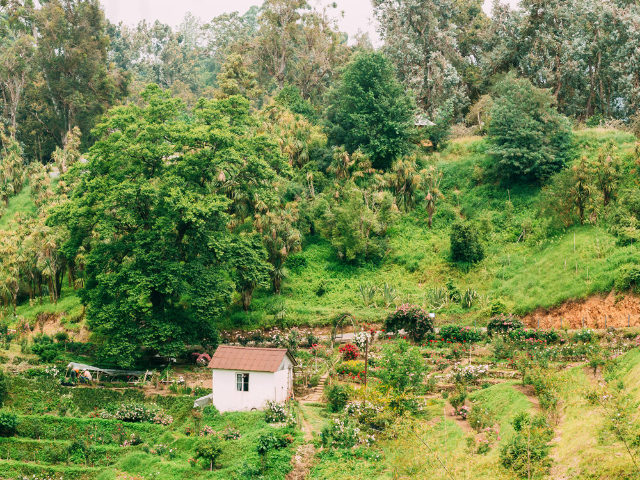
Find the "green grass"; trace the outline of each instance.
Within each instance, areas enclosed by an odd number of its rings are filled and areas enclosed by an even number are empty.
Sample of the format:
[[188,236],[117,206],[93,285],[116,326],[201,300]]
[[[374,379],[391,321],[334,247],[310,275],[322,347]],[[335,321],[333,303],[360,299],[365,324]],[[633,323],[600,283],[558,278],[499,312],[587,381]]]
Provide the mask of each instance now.
[[[569,300],[582,299],[594,294],[610,292],[621,264],[640,262],[639,246],[619,246],[604,225],[585,225],[562,230],[548,231],[541,221],[538,206],[540,187],[533,185],[516,185],[506,188],[485,175],[489,162],[486,139],[470,137],[451,142],[445,150],[434,155],[429,161],[436,163],[443,173],[441,187],[444,197],[438,204],[432,230],[427,227],[427,215],[422,205],[403,215],[388,231],[389,248],[385,257],[378,263],[351,265],[340,262],[328,240],[315,236],[307,236],[295,267],[289,267],[281,295],[277,296],[266,290],[257,290],[250,312],[246,313],[236,304],[225,318],[222,328],[247,328],[295,325],[327,325],[337,315],[348,312],[365,321],[382,321],[396,304],[404,302],[417,303],[430,310],[429,290],[452,282],[461,292],[470,287],[481,296],[469,310],[453,303],[437,311],[437,323],[483,324],[490,317],[490,305],[497,301],[504,303],[507,312],[524,315],[538,308],[550,308]],[[468,271],[451,264],[449,260],[449,235],[451,222],[460,217],[471,219],[480,224],[487,257]],[[624,165],[626,187],[633,188],[635,138],[630,134],[616,130],[586,129],[575,132],[577,156],[596,157],[599,148],[609,139],[619,147]],[[18,314],[31,319],[41,312],[65,312],[72,316],[82,311],[76,293],[66,287],[58,305],[20,305]],[[31,208],[27,188],[11,200],[9,211]],[[362,284],[379,288],[373,305],[364,305],[359,289]],[[381,293],[385,283],[395,289],[396,297],[390,306]],[[520,238],[523,224],[531,226],[525,239]],[[0,226],[13,215],[9,213],[0,219]]]
[[447,479],[447,469],[456,479],[507,480],[515,479],[514,475],[500,466],[499,461],[500,446],[509,438],[512,432],[510,422],[514,416],[521,412],[530,410],[532,406],[526,396],[513,388],[512,381],[474,392],[470,396],[476,405],[488,408],[494,413],[494,420],[500,427],[500,442],[485,454],[476,454],[474,448],[469,448],[467,439],[476,435],[465,431],[455,422],[443,416],[445,404],[443,399],[428,399],[426,406],[426,418],[401,420],[393,429],[389,438],[381,440],[372,448],[352,453],[341,451],[328,451],[319,455],[318,462],[311,471],[310,479],[342,480],[364,478],[393,479],[397,478],[436,479]]
[[27,185],[21,190],[19,194],[10,198],[8,206],[0,218],[0,230],[6,230],[11,227],[11,223],[15,218],[16,214],[28,215],[36,213],[36,207],[31,197],[30,190],[31,192],[30,186]]

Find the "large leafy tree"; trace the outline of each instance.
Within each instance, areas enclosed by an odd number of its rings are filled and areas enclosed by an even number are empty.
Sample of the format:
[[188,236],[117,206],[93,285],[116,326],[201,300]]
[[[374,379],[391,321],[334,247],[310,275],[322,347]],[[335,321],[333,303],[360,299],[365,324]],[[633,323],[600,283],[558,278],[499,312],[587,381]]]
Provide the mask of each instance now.
[[35,18],[38,35],[38,45],[35,57],[38,69],[42,76],[38,90],[48,109],[47,128],[54,136],[58,144],[62,144],[67,133],[75,126],[79,126],[83,133],[83,138],[88,139],[90,130],[98,117],[122,95],[126,83],[117,71],[108,70],[107,49],[109,38],[106,33],[104,14],[97,0],[47,0],[36,12]]
[[406,153],[411,145],[409,140],[413,125],[414,102],[395,76],[394,68],[384,55],[377,53],[358,53],[345,69],[339,82],[332,92],[328,109],[329,141],[336,145],[344,145],[349,154],[359,149],[370,158],[374,167],[380,169],[388,169],[396,158]]
[[[251,228],[251,213],[270,204],[279,155],[269,157],[261,153],[267,149],[277,151],[277,146],[253,134],[248,101],[239,97],[213,101],[200,101],[192,113],[185,110],[181,102],[153,85],[143,92],[144,105],[115,107],[96,128],[97,141],[91,149],[89,162],[71,169],[69,174],[80,178],[70,203],[52,219],[69,226],[70,238],[65,248],[86,249],[85,288],[81,291],[89,323],[104,346],[103,353],[116,364],[127,365],[134,363],[143,347],[167,356],[180,352],[185,344],[195,342],[216,343],[215,323],[229,303],[234,287],[233,267],[238,267],[239,291],[250,290],[262,282],[267,271],[262,253],[256,245],[235,240],[237,232]],[[232,254],[239,249],[255,251],[242,262],[256,261],[257,266],[231,262]]]
[[495,160],[495,170],[498,176],[506,180],[535,181],[542,181],[563,167],[570,155],[571,148],[571,131],[569,121],[557,112],[553,104],[554,98],[547,90],[536,88],[526,79],[519,79],[509,74],[495,89],[496,98],[491,109],[491,120],[488,131],[490,144],[490,152]]

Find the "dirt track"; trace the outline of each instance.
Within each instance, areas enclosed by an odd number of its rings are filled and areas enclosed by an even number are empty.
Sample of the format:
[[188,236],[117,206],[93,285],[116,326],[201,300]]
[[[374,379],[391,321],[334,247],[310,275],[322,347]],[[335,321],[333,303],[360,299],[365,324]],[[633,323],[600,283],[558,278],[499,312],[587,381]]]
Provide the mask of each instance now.
[[560,306],[552,309],[539,309],[524,317],[523,321],[528,327],[546,329],[557,328],[579,329],[583,327],[601,329],[605,328],[605,315],[606,317],[606,327],[615,327],[640,326],[640,297],[632,295],[626,295],[616,301],[616,296],[613,292],[606,296],[593,296],[585,300],[567,302]]

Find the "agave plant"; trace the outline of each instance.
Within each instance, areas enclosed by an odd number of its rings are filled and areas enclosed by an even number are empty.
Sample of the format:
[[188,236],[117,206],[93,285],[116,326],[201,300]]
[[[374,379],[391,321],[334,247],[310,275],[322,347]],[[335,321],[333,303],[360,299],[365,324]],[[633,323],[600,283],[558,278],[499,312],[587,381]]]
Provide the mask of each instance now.
[[479,296],[476,290],[470,289],[472,288],[467,288],[462,294],[461,299],[461,303],[464,308],[470,308]]
[[389,284],[385,282],[383,286],[383,296],[386,308],[387,307],[389,307],[394,302],[397,297],[397,292],[395,288]]
[[445,307],[449,302],[449,294],[446,288],[440,287],[435,287],[428,290],[426,294],[426,300],[428,305],[430,309],[434,311],[439,310]]
[[375,305],[375,296],[377,292],[377,288],[373,285],[363,284],[359,284],[359,291],[363,300],[365,307],[370,307],[368,306]]

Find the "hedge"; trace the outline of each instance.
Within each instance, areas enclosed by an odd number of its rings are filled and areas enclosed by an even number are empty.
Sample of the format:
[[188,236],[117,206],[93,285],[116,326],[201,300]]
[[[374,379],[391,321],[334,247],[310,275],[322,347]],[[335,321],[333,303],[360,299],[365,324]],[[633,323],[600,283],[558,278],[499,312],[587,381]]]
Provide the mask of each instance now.
[[110,447],[94,445],[89,445],[86,449],[86,454],[81,456],[73,453],[72,448],[72,442],[68,441],[37,440],[21,438],[2,438],[0,442],[0,457],[4,460],[27,461],[49,464],[67,463],[86,464],[92,467],[99,466],[107,466],[113,464],[118,459],[118,455],[122,453],[122,447]]
[[102,470],[97,468],[81,467],[46,466],[9,460],[0,462],[0,478],[6,479],[36,476],[40,478],[45,476],[57,480],[90,480],[95,479]]
[[17,436],[35,439],[62,440],[86,440],[93,443],[102,444],[120,444],[134,434],[144,441],[151,441],[165,431],[164,426],[146,423],[134,424],[125,424],[119,421],[95,418],[75,418],[67,417],[20,415],[17,430]]

